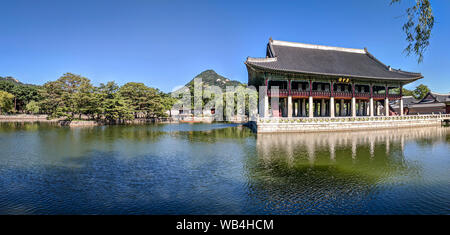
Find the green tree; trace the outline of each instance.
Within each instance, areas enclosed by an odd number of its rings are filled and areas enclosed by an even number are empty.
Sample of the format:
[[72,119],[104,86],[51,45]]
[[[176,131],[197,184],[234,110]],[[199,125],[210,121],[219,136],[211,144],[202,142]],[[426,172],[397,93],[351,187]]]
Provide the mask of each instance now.
[[120,122],[124,120],[130,120],[134,119],[133,111],[134,111],[130,101],[124,98],[119,91],[118,85],[114,82],[109,82],[106,84],[100,84],[97,95],[99,103],[98,108],[98,112],[101,113],[108,122],[113,123]]
[[413,91],[403,88],[402,89],[402,95],[405,96],[413,96]]
[[40,107],[39,108],[39,103],[33,100],[31,101],[26,105],[25,110],[30,113],[35,114],[39,113]]
[[64,110],[66,109],[63,100],[62,95],[63,97],[63,91],[60,83],[56,81],[51,81],[53,82],[48,82],[43,85],[42,89],[40,89],[40,95],[43,99],[39,102],[40,110],[44,113],[49,114],[51,118],[62,117],[60,116],[65,116]]
[[148,118],[156,117],[160,117],[165,115],[165,110],[166,106],[164,105],[162,95],[163,93],[156,89],[148,87],[142,83],[130,82],[120,87],[119,91],[122,97],[130,101],[132,108],[133,108],[135,117],[139,117],[143,115]]
[[0,114],[7,113],[12,111],[14,106],[13,99],[14,99],[14,95],[9,93],[5,91],[0,91]]
[[73,118],[76,114],[81,119],[81,114],[90,114],[89,109],[94,88],[91,83],[90,80],[84,77],[70,73],[66,73],[56,81],[60,86],[62,90],[62,97],[64,104],[64,110],[67,117]]
[[177,99],[166,93],[161,93],[162,104],[163,106],[164,111],[169,111],[169,115],[171,115],[171,111],[173,106],[177,101]]
[[20,111],[24,111],[25,109],[26,104],[30,102],[31,100],[35,100],[36,101],[42,99],[39,95],[39,88],[38,86],[23,84],[11,81],[12,80],[0,80],[0,90],[5,91],[14,95],[14,106],[15,110]]
[[81,76],[70,73],[66,73],[56,81],[44,84],[41,96],[45,99],[41,104],[42,108],[48,112],[53,117],[59,117],[64,116],[72,120],[77,115],[80,119],[82,114],[89,115],[93,115],[93,107],[96,106],[93,94],[95,90],[89,79]]
[[426,94],[430,92],[430,89],[425,85],[421,84],[417,86],[413,91],[413,96],[417,99],[422,99],[424,98]]
[[[405,49],[405,51],[409,56],[412,52],[418,56],[418,63],[421,63],[423,61],[424,53],[430,43],[429,42],[434,24],[434,17],[430,1],[428,0],[415,0],[415,4],[411,7],[406,10],[408,20],[403,26],[403,31],[405,32],[408,45]],[[391,0],[391,5],[395,3],[401,2],[401,0]]]
[[[403,88],[402,89],[402,96],[413,96],[413,91]],[[392,89],[395,94],[400,94],[400,88],[395,88],[393,89]]]

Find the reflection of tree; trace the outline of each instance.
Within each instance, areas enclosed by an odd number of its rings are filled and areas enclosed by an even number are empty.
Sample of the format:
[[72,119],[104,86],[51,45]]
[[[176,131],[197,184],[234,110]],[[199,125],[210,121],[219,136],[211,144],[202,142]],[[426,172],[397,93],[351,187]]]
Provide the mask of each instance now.
[[157,125],[115,125],[111,126],[86,127],[80,128],[56,127],[49,132],[49,126],[41,128],[39,134],[42,138],[39,138],[42,154],[44,156],[49,156],[58,157],[62,159],[66,157],[88,157],[88,153],[94,150],[107,152],[122,151],[128,152],[130,156],[141,151],[145,151],[148,144],[156,142],[167,133],[160,130]]
[[20,122],[0,122],[0,133],[11,133],[19,131],[36,131],[39,129],[40,125],[49,126],[55,125],[57,124],[50,123],[40,124],[40,123]]
[[207,128],[210,130],[203,130],[181,131],[173,133],[181,136],[185,136],[190,142],[217,142],[229,140],[235,141],[241,139],[243,139],[254,136],[250,129],[242,126],[230,125],[223,125],[223,128],[219,128],[215,129]]

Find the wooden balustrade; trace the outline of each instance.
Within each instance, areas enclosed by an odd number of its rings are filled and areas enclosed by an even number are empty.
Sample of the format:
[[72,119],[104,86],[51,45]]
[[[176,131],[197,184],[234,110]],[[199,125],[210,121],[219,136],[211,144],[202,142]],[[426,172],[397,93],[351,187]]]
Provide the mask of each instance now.
[[352,97],[352,93],[350,92],[334,92],[334,97],[337,98],[350,98]]
[[[278,96],[281,97],[286,97],[290,95],[296,97],[310,97],[310,93],[313,97],[325,98],[323,97],[331,97],[331,92],[329,91],[311,91],[311,94],[309,91],[292,90],[291,89],[290,94],[288,89],[279,89]],[[338,98],[350,98],[353,96],[351,92],[333,92],[333,97]],[[363,98],[367,99],[371,97],[371,93],[357,93],[359,92],[355,93],[355,98]],[[402,98],[400,94],[388,94],[388,98],[392,100],[398,99]],[[372,97],[376,99],[382,99],[386,98],[386,94],[379,94],[373,93]],[[272,96],[271,89],[267,89],[269,90],[267,92],[268,96]]]

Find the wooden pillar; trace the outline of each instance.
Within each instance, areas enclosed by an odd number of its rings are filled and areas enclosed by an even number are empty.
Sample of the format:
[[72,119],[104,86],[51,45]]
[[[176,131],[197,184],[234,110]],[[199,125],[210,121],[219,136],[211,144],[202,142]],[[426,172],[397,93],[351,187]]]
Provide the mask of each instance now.
[[310,94],[309,99],[309,113],[308,113],[310,118],[314,117],[313,112],[314,111],[313,108],[313,98]]

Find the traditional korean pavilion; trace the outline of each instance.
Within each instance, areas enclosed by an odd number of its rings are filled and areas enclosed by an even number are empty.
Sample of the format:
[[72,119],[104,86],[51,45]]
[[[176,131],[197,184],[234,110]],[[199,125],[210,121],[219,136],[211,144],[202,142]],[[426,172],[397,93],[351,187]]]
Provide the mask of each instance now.
[[[274,40],[270,38],[266,50],[266,58],[256,58],[248,57],[245,63],[248,71],[248,84],[258,87],[263,86],[268,87],[264,93],[264,104],[260,104],[259,113],[261,117],[321,117],[352,116],[403,115],[402,86],[422,78],[422,74],[397,70],[383,64],[365,49],[353,49]],[[400,113],[395,113],[393,109],[388,108],[390,100],[399,100],[400,106]],[[271,107],[268,97],[279,97],[279,107]]]

